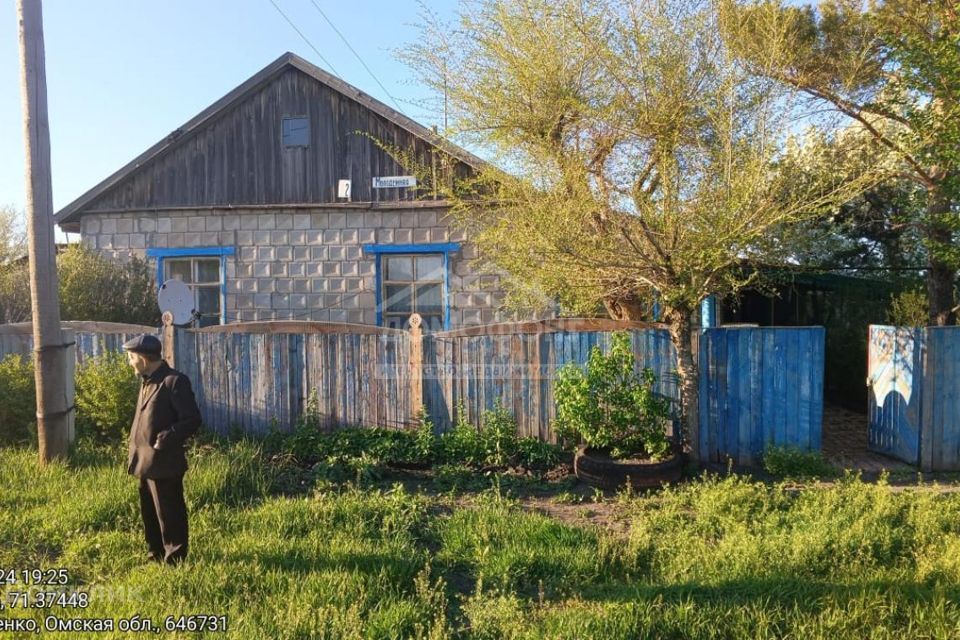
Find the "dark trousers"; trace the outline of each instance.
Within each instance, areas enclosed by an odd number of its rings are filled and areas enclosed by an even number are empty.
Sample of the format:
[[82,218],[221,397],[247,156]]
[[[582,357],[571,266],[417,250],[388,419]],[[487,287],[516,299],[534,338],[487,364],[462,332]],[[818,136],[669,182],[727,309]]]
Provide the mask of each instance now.
[[139,489],[141,513],[143,521],[146,541],[152,555],[157,559],[173,564],[185,558],[188,550],[188,532],[187,513],[183,490],[183,476],[173,478],[155,479],[141,479]]

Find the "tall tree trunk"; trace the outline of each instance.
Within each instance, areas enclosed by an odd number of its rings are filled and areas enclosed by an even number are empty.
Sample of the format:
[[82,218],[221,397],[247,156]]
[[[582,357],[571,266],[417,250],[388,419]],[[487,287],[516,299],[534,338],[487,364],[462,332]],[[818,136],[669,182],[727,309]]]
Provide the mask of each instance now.
[[699,449],[699,374],[696,362],[694,360],[692,344],[694,311],[690,309],[668,309],[664,315],[677,356],[677,371],[680,377],[681,395],[681,421],[685,428],[685,437],[688,442],[692,459],[699,461],[701,453]]
[[926,279],[929,305],[929,321],[932,326],[943,326],[955,324],[956,320],[954,289],[956,270],[952,265],[937,256],[937,248],[950,246],[953,234],[950,226],[944,223],[944,217],[950,214],[950,203],[939,184],[928,189],[926,236],[928,247],[928,271]]

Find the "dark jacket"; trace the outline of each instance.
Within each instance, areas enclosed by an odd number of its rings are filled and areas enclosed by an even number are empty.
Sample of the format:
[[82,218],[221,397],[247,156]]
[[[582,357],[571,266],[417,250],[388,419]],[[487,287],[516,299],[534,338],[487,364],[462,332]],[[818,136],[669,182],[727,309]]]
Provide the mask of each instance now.
[[183,446],[186,439],[196,433],[202,421],[189,379],[163,362],[152,375],[143,378],[135,415],[131,429],[129,440],[128,473],[140,478],[169,478],[181,476],[188,470]]

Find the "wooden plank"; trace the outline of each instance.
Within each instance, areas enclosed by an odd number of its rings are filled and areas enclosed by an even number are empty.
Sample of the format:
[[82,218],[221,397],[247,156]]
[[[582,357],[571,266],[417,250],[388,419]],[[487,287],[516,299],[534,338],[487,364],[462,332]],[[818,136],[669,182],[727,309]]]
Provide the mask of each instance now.
[[799,358],[796,365],[799,369],[799,387],[797,413],[797,427],[795,444],[799,449],[809,450],[811,425],[810,421],[811,413],[810,406],[812,399],[812,388],[811,379],[813,375],[812,366],[813,350],[812,337],[807,329],[795,329],[798,343]]
[[958,345],[960,341],[960,330],[954,327],[934,330],[939,334],[940,344],[937,370],[942,373],[938,376],[938,402],[942,407],[939,411],[941,416],[934,436],[939,441],[934,444],[934,469],[943,471],[960,469],[960,392],[956,359],[960,356]]
[[749,432],[749,439],[748,452],[750,464],[754,464],[758,462],[763,453],[765,438],[764,432],[766,428],[765,417],[763,413],[762,381],[764,377],[763,340],[764,329],[746,329],[749,342],[748,350],[750,361],[749,385],[750,395],[750,410],[751,422]]
[[774,373],[776,366],[776,340],[775,332],[765,328],[762,332],[763,369],[759,384],[761,388],[761,408],[760,413],[763,426],[763,436],[762,449],[765,451],[775,443],[776,430],[775,415],[775,406],[777,402],[774,389]]
[[[150,326],[122,323],[86,321],[61,321],[61,329],[71,329],[77,332],[100,334],[125,334],[136,335],[147,333],[154,335],[158,334],[158,328]],[[0,325],[0,335],[32,335],[32,322],[27,322]]]
[[750,436],[754,420],[751,403],[752,399],[751,389],[753,385],[750,376],[750,334],[752,329],[729,329],[737,335],[737,365],[736,370],[737,382],[736,393],[739,400],[739,412],[737,422],[733,427],[737,445],[735,459],[740,462],[749,458]]
[[925,382],[923,387],[921,425],[920,458],[920,466],[922,471],[929,472],[933,470],[934,463],[935,431],[937,424],[935,420],[936,410],[936,392],[941,387],[940,372],[938,365],[939,347],[938,332],[922,328],[921,333],[923,344],[922,371]]
[[820,451],[822,447],[822,433],[824,400],[825,328],[817,326],[814,330],[814,351],[811,405],[810,426],[810,446],[813,451]]
[[474,325],[440,332],[436,334],[444,337],[494,335],[530,334],[568,332],[594,332],[639,329],[666,329],[663,324],[634,321],[622,321],[605,318],[555,318],[541,320],[497,323],[482,325]]
[[699,387],[698,391],[700,404],[699,427],[699,451],[704,460],[712,459],[712,439],[711,435],[712,427],[715,417],[715,398],[710,389],[712,359],[708,348],[703,348],[698,354],[698,369],[700,373],[698,381]]
[[718,462],[723,460],[723,456],[730,452],[730,446],[727,435],[731,421],[731,401],[729,369],[729,345],[726,331],[717,329],[711,329],[712,338],[716,343],[716,362],[715,381],[717,398],[719,403],[715,431],[717,458]]
[[264,321],[237,323],[211,326],[193,330],[199,333],[234,333],[257,334],[345,334],[352,335],[381,334],[392,335],[405,334],[404,330],[364,324],[314,321],[277,320],[279,321]]
[[782,329],[781,332],[786,343],[786,370],[785,425],[786,437],[785,444],[792,446],[798,446],[798,426],[799,422],[798,409],[800,394],[800,381],[799,370],[797,366],[800,357],[799,340],[799,334],[793,331]]

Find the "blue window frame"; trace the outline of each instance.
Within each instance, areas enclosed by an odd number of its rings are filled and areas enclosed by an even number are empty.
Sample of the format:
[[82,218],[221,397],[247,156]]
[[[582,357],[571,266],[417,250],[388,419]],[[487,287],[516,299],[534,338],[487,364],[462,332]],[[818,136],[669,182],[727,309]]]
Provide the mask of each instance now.
[[177,260],[177,261],[201,258],[219,258],[219,324],[226,324],[226,258],[235,254],[235,247],[192,247],[190,248],[149,248],[146,252],[147,257],[155,258],[157,262],[156,282],[158,287],[164,283],[165,261]]
[[[375,285],[376,319],[377,325],[383,326],[385,313],[384,304],[384,286],[391,281],[385,280],[385,257],[399,257],[405,254],[411,254],[411,270],[408,282],[411,287],[411,313],[417,310],[415,301],[418,294],[414,294],[417,279],[416,266],[416,257],[426,254],[438,254],[442,259],[442,299],[440,303],[442,307],[442,329],[450,329],[449,259],[450,254],[459,251],[461,244],[457,242],[447,243],[400,244],[364,244],[364,250],[375,256]],[[423,285],[430,288],[434,283],[434,278],[430,277]]]

